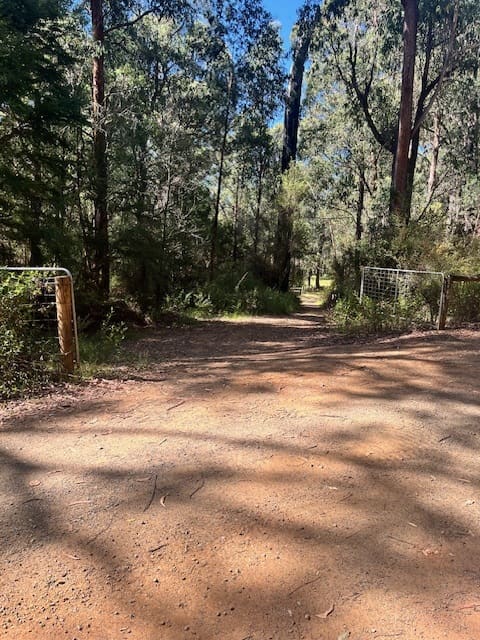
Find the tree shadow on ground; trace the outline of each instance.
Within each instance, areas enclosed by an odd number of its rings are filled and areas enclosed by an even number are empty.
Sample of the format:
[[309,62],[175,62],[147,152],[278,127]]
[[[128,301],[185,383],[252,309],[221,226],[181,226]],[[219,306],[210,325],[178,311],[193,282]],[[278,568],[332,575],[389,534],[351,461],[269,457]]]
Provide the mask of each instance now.
[[[39,639],[90,624],[90,637],[117,638],[129,628],[137,638],[191,638],[336,638],[348,628],[358,639],[399,633],[406,638],[475,637],[472,618],[456,610],[474,594],[480,580],[477,513],[471,494],[479,488],[477,424],[478,335],[415,336],[357,345],[328,344],[328,339],[303,328],[252,327],[204,326],[186,340],[182,330],[165,342],[162,334],[148,336],[153,358],[170,372],[171,386],[167,394],[155,396],[156,385],[133,408],[120,393],[101,399],[4,421],[1,455],[1,548],[10,585],[0,601],[11,621],[4,628],[9,638],[35,627]],[[51,603],[49,620],[38,626],[39,611]],[[16,604],[30,587],[36,603]],[[24,565],[42,574],[24,575]],[[334,604],[333,613],[320,617]],[[177,406],[178,397],[189,401]]]

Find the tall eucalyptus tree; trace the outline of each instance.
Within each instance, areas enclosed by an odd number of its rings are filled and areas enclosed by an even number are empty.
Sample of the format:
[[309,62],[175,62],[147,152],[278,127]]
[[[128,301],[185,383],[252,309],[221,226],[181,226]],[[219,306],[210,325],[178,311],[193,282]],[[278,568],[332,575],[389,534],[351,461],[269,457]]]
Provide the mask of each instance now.
[[441,6],[430,0],[404,0],[394,3],[378,0],[374,3],[366,3],[361,0],[347,1],[328,4],[332,19],[327,29],[325,54],[330,56],[339,76],[358,105],[375,140],[392,154],[392,173],[390,207],[394,219],[401,225],[408,226],[411,219],[412,196],[422,130],[433,107],[447,83],[457,74],[472,64],[472,21],[476,10],[471,0],[455,0]]
[[[284,128],[281,169],[282,174],[286,173],[297,157],[298,135],[300,122],[303,79],[306,64],[315,30],[319,26],[321,15],[321,7],[320,3],[307,0],[299,10],[297,20],[292,32],[292,61],[287,92],[285,99]],[[290,206],[278,206],[278,220],[275,244],[275,258],[276,284],[281,291],[288,291],[290,279],[292,248],[293,217],[294,212]],[[290,202],[287,198],[286,202]]]

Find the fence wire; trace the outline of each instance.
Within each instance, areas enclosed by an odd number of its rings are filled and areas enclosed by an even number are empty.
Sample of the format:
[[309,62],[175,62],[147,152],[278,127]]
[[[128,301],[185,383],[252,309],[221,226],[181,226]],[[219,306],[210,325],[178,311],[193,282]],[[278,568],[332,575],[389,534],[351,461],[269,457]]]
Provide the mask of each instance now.
[[392,304],[392,311],[396,311],[400,303],[404,304],[417,305],[419,313],[424,312],[425,319],[431,322],[435,322],[438,316],[441,300],[441,294],[444,278],[444,274],[440,272],[370,267],[363,267],[360,294],[360,299],[366,297],[379,302],[388,302]]
[[34,345],[35,359],[30,365],[37,369],[45,368],[47,369],[60,367],[61,360],[58,331],[56,288],[56,277],[61,275],[69,277],[72,297],[72,333],[74,337],[74,361],[79,365],[79,349],[72,276],[68,270],[61,268],[42,268],[0,267],[0,275],[7,279],[7,288],[11,289],[17,285],[25,290],[16,303],[19,312],[15,316],[15,322],[23,327]]

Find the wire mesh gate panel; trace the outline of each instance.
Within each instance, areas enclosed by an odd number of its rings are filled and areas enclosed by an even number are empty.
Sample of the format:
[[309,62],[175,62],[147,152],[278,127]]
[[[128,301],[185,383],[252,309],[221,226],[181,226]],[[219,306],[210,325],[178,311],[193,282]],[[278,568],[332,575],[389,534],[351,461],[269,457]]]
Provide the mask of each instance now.
[[9,292],[22,289],[22,295],[15,298],[16,303],[19,307],[18,321],[25,325],[35,344],[36,360],[32,365],[50,367],[57,363],[65,370],[72,370],[75,363],[78,367],[80,360],[73,280],[71,273],[67,269],[52,267],[0,267],[0,277],[2,278],[3,296]]
[[394,312],[401,302],[411,303],[415,302],[420,310],[424,309],[425,319],[433,323],[437,320],[441,304],[442,291],[445,275],[441,272],[370,267],[362,267],[362,273],[360,293],[360,301],[365,297],[378,302],[388,302],[392,304],[392,308]]

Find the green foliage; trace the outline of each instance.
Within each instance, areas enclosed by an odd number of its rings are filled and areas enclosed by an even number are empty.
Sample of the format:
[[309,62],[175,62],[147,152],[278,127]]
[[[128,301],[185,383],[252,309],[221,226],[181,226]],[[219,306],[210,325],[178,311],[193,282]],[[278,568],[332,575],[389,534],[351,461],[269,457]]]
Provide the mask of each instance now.
[[[426,229],[422,234],[417,231],[416,238],[410,240],[410,244],[415,246],[417,263],[422,259],[428,268],[444,272],[445,274],[476,275],[480,273],[480,241],[476,238],[466,240],[457,238],[445,240],[438,243],[431,243],[431,230]],[[454,282],[451,287],[449,295],[448,315],[455,323],[468,322],[475,322],[480,320],[480,283],[466,283]],[[437,294],[435,290],[431,292],[431,299],[435,299]],[[428,296],[428,290],[424,294]]]
[[[309,267],[333,258],[337,292],[341,296],[359,288],[360,265],[466,272],[459,266],[465,257],[479,251],[471,243],[479,231],[479,107],[478,57],[471,49],[471,42],[479,42],[479,4],[470,0],[442,4],[420,0],[413,118],[421,123],[418,138],[412,141],[409,168],[413,192],[411,215],[408,223],[393,216],[390,206],[392,162],[396,148],[402,64],[402,4],[398,2],[351,0],[326,4],[327,19],[318,34],[308,75],[301,152],[310,177],[315,215],[310,236]],[[453,50],[447,54],[448,39],[437,36],[451,32],[456,7],[458,11]],[[431,101],[425,99],[437,83],[442,89]],[[434,254],[443,245],[449,247],[440,260],[436,260]],[[314,243],[320,235],[322,246]]]
[[476,282],[469,283],[465,282],[463,283],[454,283],[451,289],[449,299],[448,314],[455,323],[468,322],[480,322],[480,283]]
[[379,266],[390,268],[394,268],[398,266],[397,260],[387,242],[381,241],[373,244],[363,241],[347,248],[342,255],[333,259],[332,266],[332,273],[334,282],[333,289],[340,299],[346,297],[353,292],[359,292],[361,273],[360,269],[362,265]]
[[334,321],[341,330],[348,333],[368,335],[410,330],[415,327],[425,326],[425,317],[422,300],[418,297],[408,298],[400,298],[395,304],[391,301],[376,301],[366,297],[361,300],[353,294],[343,299],[339,300],[335,307],[333,314]]
[[119,364],[138,365],[142,356],[135,351],[133,354],[128,354],[124,347],[129,332],[126,323],[122,321],[118,322],[113,320],[111,312],[102,323],[101,328],[93,333],[80,332],[79,338],[80,354],[80,377],[84,380],[100,377],[104,378],[117,377]]
[[210,283],[186,293],[182,291],[177,294],[166,299],[165,310],[189,314],[195,317],[207,317],[224,314],[263,314],[282,315],[291,313],[297,309],[299,304],[298,298],[290,292],[283,293],[266,286],[248,272],[242,275],[233,273],[220,275]]
[[80,124],[80,90],[74,87],[68,74],[75,62],[68,43],[78,28],[73,17],[66,17],[66,5],[56,0],[31,0],[21,3],[5,0],[0,7],[0,111],[0,247],[5,239],[27,245],[30,251],[30,264],[41,265],[46,261],[64,256],[65,238],[59,243],[59,236],[70,235],[65,226],[65,211],[70,195],[66,184],[72,167],[70,131]]
[[108,365],[116,361],[120,355],[121,349],[127,335],[128,327],[124,321],[114,322],[113,317],[115,312],[112,306],[100,325],[100,330],[93,334],[80,334],[81,367],[82,374],[87,376],[98,374],[98,372],[103,366]]
[[19,395],[27,390],[32,390],[55,374],[55,350],[59,348],[55,340],[39,332],[33,322],[35,310],[35,297],[40,293],[38,285],[33,276],[4,274],[0,273],[0,399],[8,399]]
[[99,335],[106,347],[113,352],[117,351],[126,337],[127,327],[126,323],[122,321],[115,323],[111,321],[114,313],[113,307],[112,306],[109,312],[102,322],[101,329]]

